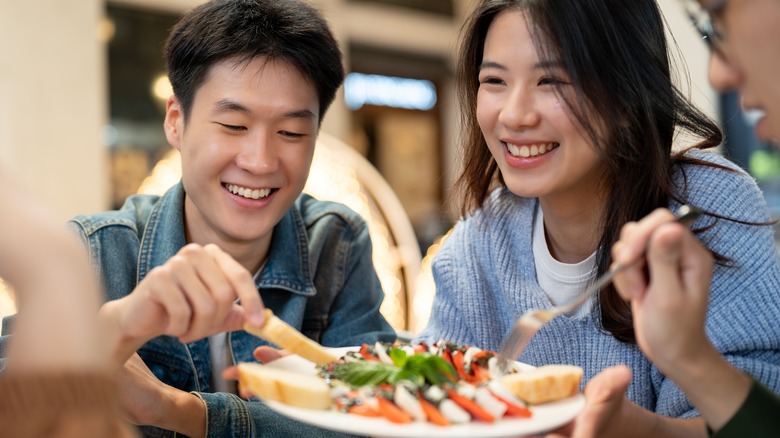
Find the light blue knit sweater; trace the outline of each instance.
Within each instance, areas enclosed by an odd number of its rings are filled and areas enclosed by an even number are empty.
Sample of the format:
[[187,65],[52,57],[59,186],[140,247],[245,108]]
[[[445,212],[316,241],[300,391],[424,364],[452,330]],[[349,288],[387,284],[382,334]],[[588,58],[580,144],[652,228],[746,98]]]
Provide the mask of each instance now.
[[[546,308],[552,306],[537,282],[531,244],[536,199],[517,197],[504,188],[492,193],[485,206],[473,215],[458,223],[432,263],[437,289],[431,321],[419,338],[431,341],[442,339],[496,350],[515,319],[530,308]],[[718,219],[714,227],[698,235],[706,246],[734,261],[735,267],[716,266],[713,278],[706,330],[713,344],[736,366],[754,376],[774,391],[780,393],[780,274],[774,246],[772,226],[751,226]],[[632,369],[633,379],[627,394],[630,399],[644,407],[669,417],[688,417],[697,415],[679,388],[656,369],[636,347],[618,342],[609,333],[598,329],[598,314],[582,319],[556,318],[538,332],[521,357],[521,361],[536,365],[555,363],[581,365],[585,372],[583,383],[608,366],[623,363]],[[753,179],[741,171],[735,172],[695,165],[687,165],[677,172],[677,182],[682,183],[684,172],[688,183],[683,195],[689,203],[726,216],[754,222],[765,222],[769,220],[766,204]],[[736,168],[732,163],[712,153],[692,150],[688,155]],[[692,227],[697,228],[714,221],[712,217],[701,217]],[[680,204],[672,203],[669,208],[676,209]]]

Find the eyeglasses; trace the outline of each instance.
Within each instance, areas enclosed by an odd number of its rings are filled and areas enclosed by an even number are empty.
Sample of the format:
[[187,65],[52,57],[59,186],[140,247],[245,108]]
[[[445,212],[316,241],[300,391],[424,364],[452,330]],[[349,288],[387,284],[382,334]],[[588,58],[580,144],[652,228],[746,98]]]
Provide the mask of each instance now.
[[710,48],[714,52],[725,59],[724,43],[725,35],[724,31],[716,22],[712,17],[723,10],[728,0],[714,0],[709,2],[708,6],[702,6],[698,0],[682,0],[683,6],[687,14],[693,25]]

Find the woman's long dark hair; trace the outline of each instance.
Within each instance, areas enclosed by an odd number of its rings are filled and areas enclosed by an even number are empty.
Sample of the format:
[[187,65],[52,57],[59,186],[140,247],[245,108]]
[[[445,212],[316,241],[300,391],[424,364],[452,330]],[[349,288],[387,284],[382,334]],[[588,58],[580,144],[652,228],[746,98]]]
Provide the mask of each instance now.
[[[667,207],[680,191],[673,183],[674,168],[681,162],[712,165],[685,157],[682,152],[672,155],[672,146],[676,128],[702,140],[692,147],[711,148],[721,144],[722,136],[717,124],[699,110],[673,85],[662,16],[655,0],[483,0],[465,24],[456,80],[461,107],[463,169],[453,189],[462,196],[461,214],[468,215],[481,206],[495,185],[505,185],[477,122],[476,113],[479,68],[488,29],[497,15],[508,10],[520,10],[525,14],[538,51],[543,58],[560,61],[570,77],[575,97],[569,98],[559,91],[571,109],[574,116],[590,138],[607,169],[604,184],[607,195],[597,256],[597,270],[599,275],[609,268],[611,261],[610,250],[625,222],[641,219],[658,207]],[[629,306],[610,285],[601,292],[599,300],[602,327],[619,340],[628,343],[636,343]]]

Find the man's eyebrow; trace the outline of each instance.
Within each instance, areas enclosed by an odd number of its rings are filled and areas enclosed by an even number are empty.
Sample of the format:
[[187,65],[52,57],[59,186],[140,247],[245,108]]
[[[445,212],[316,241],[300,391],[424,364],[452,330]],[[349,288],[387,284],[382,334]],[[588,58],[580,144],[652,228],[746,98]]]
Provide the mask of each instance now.
[[[247,114],[252,114],[253,112],[250,108],[240,103],[230,99],[221,99],[215,103],[213,113],[228,112],[239,112]],[[316,115],[311,110],[303,108],[305,109],[295,110],[283,113],[281,117],[288,118],[297,118],[316,119]]]
[[315,119],[316,115],[311,111],[307,109],[300,109],[302,110],[293,111],[282,114],[286,118],[298,118]]
[[721,12],[721,11],[726,5],[728,1],[726,0],[712,0],[706,3],[706,5],[701,6],[710,14],[715,15]]
[[213,112],[217,113],[224,112],[240,112],[250,114],[252,111],[247,107],[233,100],[229,99],[221,99],[215,103]]

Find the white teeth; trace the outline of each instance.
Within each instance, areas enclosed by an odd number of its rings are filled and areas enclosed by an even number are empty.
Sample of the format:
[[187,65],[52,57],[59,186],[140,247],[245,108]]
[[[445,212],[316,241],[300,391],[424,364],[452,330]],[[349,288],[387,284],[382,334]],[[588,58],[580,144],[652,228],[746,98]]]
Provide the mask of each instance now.
[[507,148],[511,155],[518,157],[528,158],[528,157],[541,155],[554,149],[558,146],[558,143],[553,143],[528,145],[518,146],[507,142]]
[[270,195],[271,191],[271,188],[263,189],[253,189],[241,187],[236,185],[231,185],[229,184],[225,186],[230,192],[236,195],[244,197],[248,199],[257,199],[264,198]]

